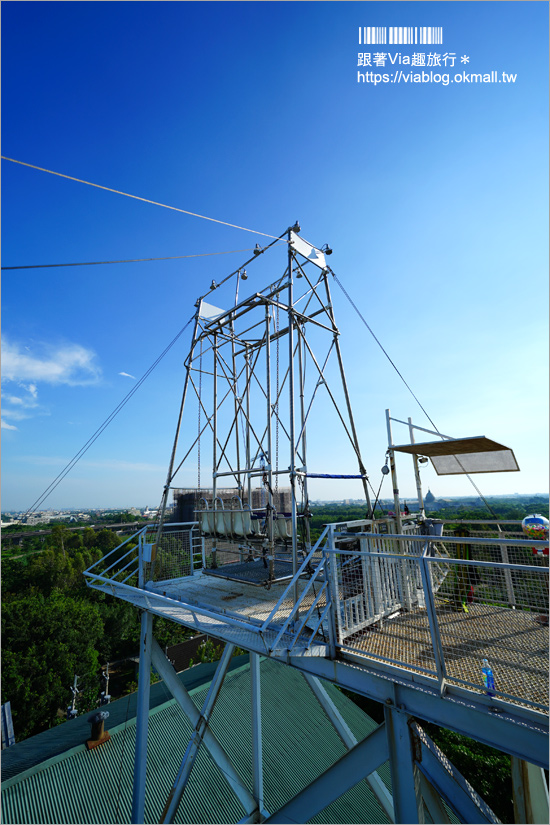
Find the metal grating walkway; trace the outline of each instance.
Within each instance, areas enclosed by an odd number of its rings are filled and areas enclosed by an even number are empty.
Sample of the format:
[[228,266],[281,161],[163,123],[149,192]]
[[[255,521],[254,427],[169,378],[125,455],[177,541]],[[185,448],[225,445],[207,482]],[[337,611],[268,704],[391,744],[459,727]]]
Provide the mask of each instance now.
[[[470,604],[468,613],[456,611],[447,605],[438,604],[436,610],[448,681],[468,684],[480,688],[482,659],[487,657],[493,670],[497,692],[507,695],[514,704],[522,704],[521,697],[548,712],[548,627],[538,621],[536,613],[480,604]],[[344,646],[367,657],[394,663],[411,671],[436,673],[433,643],[426,610],[419,610],[411,613],[403,613],[383,622],[381,627],[373,626],[348,638]]]

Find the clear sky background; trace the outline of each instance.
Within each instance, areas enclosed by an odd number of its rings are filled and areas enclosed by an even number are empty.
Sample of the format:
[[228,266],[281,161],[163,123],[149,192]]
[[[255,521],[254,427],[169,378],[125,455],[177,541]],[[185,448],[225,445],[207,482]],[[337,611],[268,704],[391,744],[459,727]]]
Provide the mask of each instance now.
[[[474,476],[484,494],[547,491],[548,6],[547,2],[3,2],[2,7],[2,155],[276,236],[299,218],[305,238],[320,246],[327,241],[334,250],[330,264],[441,431],[454,436],[486,435],[514,449],[522,473]],[[194,300],[250,256],[244,252],[185,260],[3,272],[3,425],[2,510],[27,509],[122,399],[194,312]],[[187,255],[250,249],[265,238],[2,161],[3,266]],[[189,335],[184,336],[43,507],[157,506],[161,494],[174,433]],[[427,427],[429,423],[335,284],[334,304],[365,463],[377,489],[387,444],[384,410]],[[357,71],[411,71],[411,66],[358,67],[358,53],[456,54],[455,64],[413,71],[516,74],[516,83],[357,83]],[[443,26],[442,46],[358,46],[359,26]],[[439,478],[427,468],[424,483],[437,496],[468,495],[473,491],[466,478]],[[320,483],[310,489],[312,498],[360,497],[357,485]],[[401,492],[412,498],[415,484],[407,461],[402,459]],[[331,432],[329,456],[339,450]],[[317,456],[314,469],[323,471],[323,456]]]

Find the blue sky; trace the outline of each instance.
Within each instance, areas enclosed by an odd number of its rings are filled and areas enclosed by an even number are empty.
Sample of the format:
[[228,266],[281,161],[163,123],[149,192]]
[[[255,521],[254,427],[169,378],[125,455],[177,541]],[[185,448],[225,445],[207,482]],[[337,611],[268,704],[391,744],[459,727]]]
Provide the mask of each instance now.
[[[522,473],[474,477],[484,494],[547,491],[548,3],[545,2],[107,2],[6,2],[2,4],[2,155],[275,236],[299,218],[306,239],[333,247],[332,267],[441,431],[455,436],[486,435],[514,449]],[[242,250],[228,255],[131,264],[4,271],[2,281],[3,335],[3,510],[28,508],[127,393],[193,313],[195,299],[245,260],[262,237],[2,161],[2,266],[186,255]],[[184,336],[45,504],[54,507],[156,506],[161,496],[176,422],[189,337]],[[428,422],[335,284],[334,304],[365,464],[377,489],[386,446],[384,410],[427,427]],[[455,54],[455,65],[416,68],[415,72],[515,74],[515,82],[358,83],[357,72],[395,73],[396,66],[358,68],[358,54]],[[358,46],[359,26],[433,26],[443,26],[443,46]],[[437,495],[468,495],[473,489],[464,478],[439,478],[428,468],[423,483]],[[360,497],[354,482],[335,488],[320,481],[311,498]],[[406,460],[402,462],[401,492],[412,498],[415,483]],[[333,439],[326,463],[340,450]],[[345,458],[342,473],[356,468]],[[324,455],[314,461],[321,472]]]

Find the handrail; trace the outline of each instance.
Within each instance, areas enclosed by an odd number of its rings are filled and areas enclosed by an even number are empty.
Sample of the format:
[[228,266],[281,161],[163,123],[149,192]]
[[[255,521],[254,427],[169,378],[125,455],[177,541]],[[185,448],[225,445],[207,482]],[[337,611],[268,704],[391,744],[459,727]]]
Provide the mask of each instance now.
[[[91,565],[87,570],[83,571],[83,575],[85,575],[101,562],[104,562],[111,554],[120,549],[127,543],[133,539],[139,536],[146,531],[149,525],[147,525],[141,530],[129,536],[125,541],[103,556]],[[122,556],[119,561],[127,555],[131,551],[127,551],[127,553]],[[111,569],[112,565],[106,569]]]
[[[442,543],[465,544],[485,544],[534,547],[532,546],[548,547],[550,543],[546,540],[539,540],[527,538],[523,539],[504,539],[498,538],[494,539],[481,537],[469,537],[441,536],[401,534],[354,533],[339,531],[334,531],[334,538],[340,538],[345,537],[349,538],[404,539],[408,541],[418,541],[426,539],[432,542]],[[338,549],[338,552],[355,552],[353,551],[347,551]]]
[[[435,563],[442,563],[460,566],[461,565],[476,566],[494,569],[499,569],[540,573],[548,571],[548,567],[544,567],[540,565],[534,565],[518,564],[510,562],[505,563],[501,562],[486,561],[466,559],[458,559],[451,557],[433,557],[427,556],[427,561]],[[346,551],[341,551],[337,549],[327,548],[327,552],[344,555],[362,556],[366,556],[378,559],[394,559],[400,561],[417,561],[422,557],[418,555],[368,551],[364,550]]]
[[289,591],[293,588],[296,583],[319,546],[321,542],[325,537],[329,529],[327,526],[310,552],[306,557],[298,570],[291,580],[273,609],[262,625],[262,630],[265,630],[280,607],[286,598]]
[[[320,564],[319,564],[304,590],[290,612],[287,618],[283,623],[280,630],[275,639],[271,648],[271,650],[275,650],[278,643],[285,632],[303,601],[319,572],[323,570],[326,560],[324,557]],[[304,625],[302,625],[298,632],[298,636],[303,629]],[[314,605],[320,597],[322,590],[314,602]],[[311,607],[307,615],[311,612]]]

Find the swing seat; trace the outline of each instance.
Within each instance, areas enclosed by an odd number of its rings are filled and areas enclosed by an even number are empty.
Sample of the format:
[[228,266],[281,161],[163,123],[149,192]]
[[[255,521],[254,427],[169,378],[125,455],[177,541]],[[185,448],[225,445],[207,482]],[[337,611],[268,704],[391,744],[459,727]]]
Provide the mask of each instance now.
[[226,535],[231,536],[233,532],[233,511],[227,510],[223,510],[223,534]]
[[215,518],[217,514],[215,511],[206,509],[206,510],[197,511],[200,528],[202,533],[213,535],[216,531],[216,523]]
[[260,536],[262,537],[266,534],[263,528],[264,524],[264,519],[258,516],[252,515],[251,518],[251,534],[254,536]]
[[207,534],[211,532],[208,517],[210,512],[206,511],[200,511],[198,515],[199,515],[199,519],[200,529],[202,533]]
[[286,517],[282,514],[278,514],[276,519],[274,522],[274,539],[278,538],[284,541],[284,540],[292,538],[292,520]]
[[214,531],[218,536],[223,536],[225,533],[225,514],[223,509],[217,509],[213,511]]
[[236,536],[243,537],[246,535],[244,531],[244,527],[243,522],[244,514],[242,510],[236,510],[232,512],[233,520],[232,531]]
[[249,507],[248,509],[242,511],[243,533],[245,536],[249,536],[253,535],[253,531],[252,514]]

